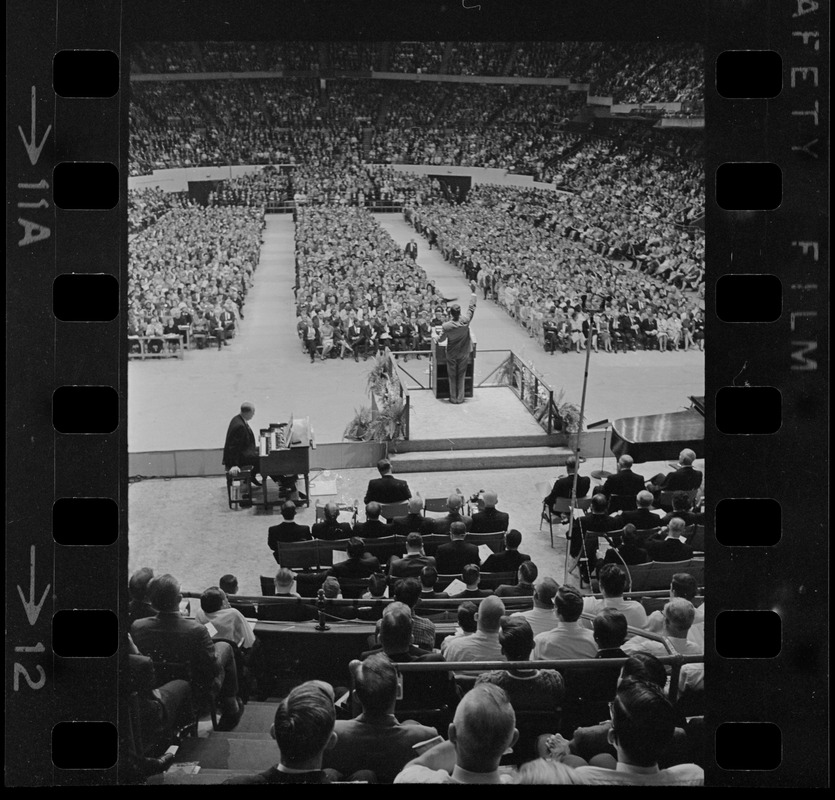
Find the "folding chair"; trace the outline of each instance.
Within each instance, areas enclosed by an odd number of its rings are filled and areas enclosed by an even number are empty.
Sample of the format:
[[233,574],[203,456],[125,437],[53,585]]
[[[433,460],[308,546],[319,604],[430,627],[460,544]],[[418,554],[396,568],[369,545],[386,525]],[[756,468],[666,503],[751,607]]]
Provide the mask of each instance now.
[[[540,521],[540,532],[542,528],[543,521],[548,521],[551,543],[553,549],[553,521],[555,516],[560,524],[562,515],[571,513],[572,505],[572,500],[568,498],[556,498],[554,505],[551,509],[544,501]],[[589,508],[591,502],[591,498],[581,498],[574,501],[576,507],[584,512]],[[570,534],[572,521],[570,519],[568,524],[567,539]]]
[[442,498],[426,498],[424,501],[424,516],[427,511],[434,513],[446,513],[448,510],[447,502],[448,498],[444,497]]

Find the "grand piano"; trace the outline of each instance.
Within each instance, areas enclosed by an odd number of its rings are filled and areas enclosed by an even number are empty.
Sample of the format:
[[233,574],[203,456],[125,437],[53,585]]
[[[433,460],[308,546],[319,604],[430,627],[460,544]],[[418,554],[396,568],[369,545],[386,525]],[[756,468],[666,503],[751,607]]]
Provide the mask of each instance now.
[[611,436],[610,450],[618,457],[627,454],[631,456],[636,463],[671,460],[677,459],[681,450],[685,448],[691,448],[699,459],[704,457],[704,396],[689,396],[692,406],[686,410],[669,413],[623,418],[614,421]]

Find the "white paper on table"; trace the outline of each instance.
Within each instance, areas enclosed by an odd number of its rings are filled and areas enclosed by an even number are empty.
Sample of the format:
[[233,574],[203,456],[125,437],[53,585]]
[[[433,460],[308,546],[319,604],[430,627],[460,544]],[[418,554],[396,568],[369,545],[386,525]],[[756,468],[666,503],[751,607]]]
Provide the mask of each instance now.
[[478,546],[480,559],[482,563],[491,555],[494,553],[487,544],[482,544]]
[[451,597],[466,590],[467,587],[465,583],[459,579],[455,579],[443,590]]

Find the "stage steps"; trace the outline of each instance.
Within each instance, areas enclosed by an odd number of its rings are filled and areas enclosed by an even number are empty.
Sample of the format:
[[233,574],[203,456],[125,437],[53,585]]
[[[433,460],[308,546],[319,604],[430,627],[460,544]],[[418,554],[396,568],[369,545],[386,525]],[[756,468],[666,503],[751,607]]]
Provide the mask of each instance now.
[[[471,447],[451,447],[448,441],[445,449],[427,450],[420,449],[413,452],[399,452],[395,454],[390,451],[389,455],[395,474],[402,474],[412,472],[439,472],[487,469],[502,469],[562,466],[573,453],[567,446],[542,446],[542,440],[548,437],[530,437],[538,442],[527,446]],[[403,442],[398,444],[398,450],[402,450]]]

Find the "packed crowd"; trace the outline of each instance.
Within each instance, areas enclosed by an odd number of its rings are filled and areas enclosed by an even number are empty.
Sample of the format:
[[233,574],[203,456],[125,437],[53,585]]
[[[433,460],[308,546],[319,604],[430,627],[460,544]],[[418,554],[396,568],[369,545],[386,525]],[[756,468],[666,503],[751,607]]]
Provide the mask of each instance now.
[[219,348],[234,335],[260,254],[261,237],[264,224],[263,210],[258,208],[210,208],[189,207],[173,209],[131,239],[129,244],[128,337],[151,337],[151,352],[159,352],[165,344],[165,336],[194,336],[201,344],[214,335]]
[[504,74],[504,70],[513,45],[508,42],[455,42],[452,47],[448,68],[449,74],[498,76]]
[[131,189],[128,193],[128,234],[138,233],[148,227],[172,208],[182,208],[191,205],[186,192],[166,192],[156,186],[137,189]]
[[440,74],[441,70],[446,43],[442,42],[420,42],[399,42],[393,44],[393,51],[388,69],[393,72],[398,72],[432,74]]
[[[640,524],[644,490],[637,495],[638,509],[610,517],[607,505],[608,481],[595,496],[580,535],[608,540],[617,559],[600,561],[595,595],[558,582],[523,554],[524,539],[499,509],[494,491],[481,492],[481,510],[466,515],[459,491],[449,496],[447,515],[433,519],[423,514],[420,497],[409,498],[405,515],[385,524],[380,518],[380,500],[405,483],[392,477],[389,462],[381,461],[381,479],[369,482],[365,523],[339,522],[339,506],[330,503],[312,530],[295,522],[295,503],[282,505],[283,521],[268,531],[273,543],[348,538],[347,558],[319,574],[301,574],[279,565],[269,597],[239,597],[238,579],[230,572],[186,604],[177,578],[145,567],[130,575],[128,616],[131,671],[156,663],[161,677],[144,685],[137,703],[158,702],[147,713],[158,750],[131,751],[139,774],[165,770],[171,759],[148,758],[145,753],[162,752],[200,697],[221,705],[220,731],[237,728],[249,697],[268,691],[259,682],[270,674],[263,643],[246,620],[289,621],[301,626],[325,616],[335,631],[343,620],[368,624],[369,642],[346,666],[351,688],[309,681],[286,691],[276,710],[274,730],[281,762],[262,773],[228,778],[229,783],[325,783],[342,780],[378,783],[483,783],[629,785],[701,785],[703,781],[704,628],[706,607],[696,579],[686,571],[673,574],[667,597],[626,598],[636,540],[663,561],[685,548],[685,522],[699,522],[692,511],[672,511],[664,519],[661,541]],[[371,552],[370,542],[393,531],[405,535],[405,553],[383,562]],[[670,486],[702,481],[684,450],[677,471],[651,479]],[[482,561],[470,534],[504,530],[504,547]],[[466,663],[467,671],[407,673],[398,680],[397,663]],[[619,659],[615,667],[577,674],[559,663],[571,659]],[[174,681],[161,670],[170,661],[182,659],[184,641],[202,643],[190,649],[189,671]],[[426,709],[446,709],[453,721],[446,740],[423,714]],[[424,539],[431,532],[447,532],[450,538],[430,553]],[[491,572],[513,577],[499,586],[481,588],[482,577]],[[676,672],[658,659],[671,654],[692,658]],[[558,496],[573,483],[573,463],[551,492]],[[505,669],[483,669],[484,662],[530,662]],[[618,465],[620,478],[642,479],[625,462]],[[446,591],[439,589],[439,575],[461,575]],[[514,766],[498,767],[512,745]],[[438,628],[451,620],[457,624],[448,636]],[[588,477],[578,485],[589,492]]]

